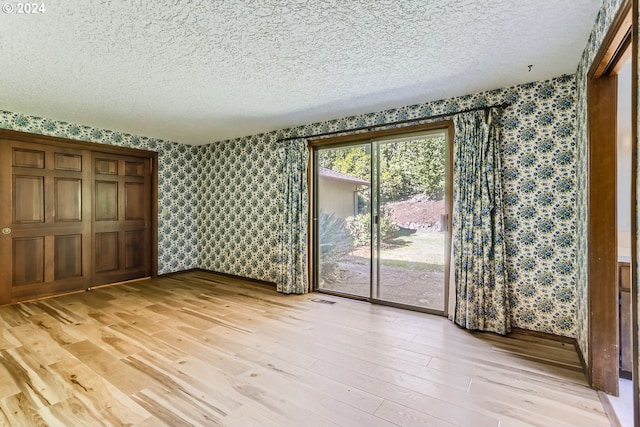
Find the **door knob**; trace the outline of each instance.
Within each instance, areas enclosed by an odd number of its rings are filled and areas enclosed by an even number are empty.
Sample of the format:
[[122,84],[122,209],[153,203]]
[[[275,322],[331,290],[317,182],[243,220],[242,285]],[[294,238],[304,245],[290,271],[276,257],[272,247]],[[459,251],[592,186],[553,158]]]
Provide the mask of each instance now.
[[2,229],[2,233],[6,235],[10,234],[12,232],[11,228],[7,227],[6,227]]

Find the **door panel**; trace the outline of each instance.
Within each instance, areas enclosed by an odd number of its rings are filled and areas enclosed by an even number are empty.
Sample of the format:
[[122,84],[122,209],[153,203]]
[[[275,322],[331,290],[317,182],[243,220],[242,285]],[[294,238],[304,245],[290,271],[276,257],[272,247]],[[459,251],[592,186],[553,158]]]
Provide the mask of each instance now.
[[96,181],[95,186],[95,221],[118,221],[118,185],[117,181],[110,182],[104,181]]
[[80,172],[82,169],[82,156],[68,154],[62,153],[55,153],[55,170],[64,170]]
[[63,235],[55,236],[55,252],[54,256],[55,266],[55,280],[59,280],[71,277],[80,277],[82,274],[82,235],[79,234],[75,235]]
[[0,139],[0,204],[9,208],[0,210],[0,225],[4,232],[0,236],[0,253],[7,254],[0,259],[0,305],[62,292],[87,288],[91,282],[90,255],[91,227],[88,203],[82,203],[90,198],[90,168],[91,154],[88,150],[57,147],[48,145]]
[[125,268],[128,269],[144,267],[144,249],[143,245],[145,241],[144,229],[140,231],[129,231],[125,232]]
[[44,208],[45,204],[44,191],[44,176],[14,176],[13,181],[14,181],[13,190],[14,197],[13,210],[13,223],[23,223],[44,222]]
[[145,194],[144,183],[128,182],[125,185],[125,220],[144,220],[146,207],[145,204]]
[[38,237],[18,238],[13,239],[13,277],[12,286],[18,286],[28,284],[40,283],[44,282],[44,236],[38,236]]
[[94,280],[95,284],[108,283],[143,277],[151,274],[150,244],[151,198],[151,168],[150,159],[102,153],[94,153],[95,196],[94,201],[94,218],[93,225],[95,233],[94,252],[95,271]]
[[82,221],[82,180],[73,178],[55,178],[55,214],[56,222],[64,222],[73,221],[77,222]]
[[[334,148],[318,149],[315,156],[316,162],[316,234],[317,262],[316,281],[318,289],[364,297],[369,297],[371,289],[371,236],[369,230],[370,221],[371,165],[369,144]],[[358,166],[347,171],[344,159]]]
[[94,238],[95,242],[96,253],[100,255],[96,259],[96,264],[95,269],[96,273],[100,273],[118,270],[118,262],[119,258],[118,247],[118,232],[110,232],[108,233],[96,233]]
[[14,148],[13,151],[13,167],[19,167],[34,168],[43,169],[44,167],[45,151],[41,151],[24,149]]
[[117,175],[118,167],[118,161],[115,159],[111,159],[95,158],[95,174],[112,175]]
[[[446,186],[447,166],[447,139],[444,133],[397,140],[382,140],[374,142],[376,187],[374,208],[377,220],[374,224],[376,275],[373,298],[388,302],[418,307],[439,312],[444,312],[448,266],[449,242],[449,216]],[[397,165],[402,165],[404,172],[398,172]]]
[[145,173],[145,166],[144,162],[134,161],[125,161],[125,175],[135,177],[143,177]]

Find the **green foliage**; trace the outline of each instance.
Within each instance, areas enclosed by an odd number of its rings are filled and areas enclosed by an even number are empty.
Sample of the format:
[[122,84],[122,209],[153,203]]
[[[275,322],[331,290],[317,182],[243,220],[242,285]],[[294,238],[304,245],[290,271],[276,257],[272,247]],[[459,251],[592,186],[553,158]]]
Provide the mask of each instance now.
[[[381,202],[403,199],[418,194],[423,194],[432,199],[440,199],[444,196],[446,140],[442,138],[435,138],[431,137],[418,140],[380,144]],[[342,148],[320,151],[319,164],[326,168],[367,180],[371,180],[371,155],[368,147],[359,146],[350,148]]]
[[332,213],[328,214],[320,211],[319,222],[320,264],[321,270],[320,274],[323,279],[330,283],[338,280],[339,276],[338,263],[343,257],[351,252],[354,247],[352,236],[347,228],[345,220]]
[[371,177],[371,159],[370,148],[367,146],[357,146],[357,147],[333,149],[320,151],[318,162],[320,166],[369,181]]
[[[363,246],[371,244],[371,217],[369,213],[355,216],[348,217],[346,221],[346,226],[353,240],[354,246]],[[392,219],[391,210],[386,208],[382,208],[380,218],[379,216],[381,240],[384,241],[393,238],[399,229],[397,225],[393,223]]]

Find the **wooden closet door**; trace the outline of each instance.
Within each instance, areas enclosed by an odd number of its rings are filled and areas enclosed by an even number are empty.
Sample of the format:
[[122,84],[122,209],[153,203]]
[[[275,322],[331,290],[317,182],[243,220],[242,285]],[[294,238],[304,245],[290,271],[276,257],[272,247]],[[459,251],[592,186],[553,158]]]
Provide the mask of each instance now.
[[91,283],[91,217],[90,213],[91,155],[89,151],[81,149],[61,148],[48,145],[0,139],[0,255],[0,304],[6,304],[62,292],[88,288]]
[[151,165],[149,159],[137,157],[93,152],[93,181],[94,203],[93,215],[94,285],[117,282],[150,276],[151,272],[150,246],[151,198]]

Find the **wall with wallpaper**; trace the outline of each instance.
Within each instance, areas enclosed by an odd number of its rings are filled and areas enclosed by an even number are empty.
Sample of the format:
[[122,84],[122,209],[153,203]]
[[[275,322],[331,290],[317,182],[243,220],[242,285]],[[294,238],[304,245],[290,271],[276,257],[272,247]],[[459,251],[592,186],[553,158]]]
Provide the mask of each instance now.
[[158,207],[159,211],[158,226],[159,258],[158,262],[159,274],[179,271],[196,267],[196,210],[194,206],[196,192],[194,188],[196,175],[194,167],[195,155],[193,147],[166,141],[62,122],[4,111],[0,111],[0,128],[86,141],[118,146],[129,147],[158,152]]
[[624,0],[605,0],[598,15],[582,56],[576,74],[576,122],[577,126],[576,143],[576,169],[577,173],[576,202],[576,236],[577,240],[576,253],[576,290],[577,294],[576,307],[576,322],[578,326],[576,333],[578,344],[584,356],[588,355],[588,288],[587,265],[587,202],[588,198],[587,177],[588,148],[587,131],[587,100],[586,96],[587,74],[610,26]]
[[197,149],[198,169],[198,265],[202,268],[269,281],[276,279],[276,256],[278,220],[277,161],[276,148],[278,139],[295,135],[305,135],[459,111],[467,108],[506,102],[513,103],[504,114],[504,189],[505,193],[508,260],[510,271],[512,317],[514,326],[568,336],[575,336],[576,288],[576,200],[575,81],[573,76],[563,76],[551,80],[319,123],[201,146]]

